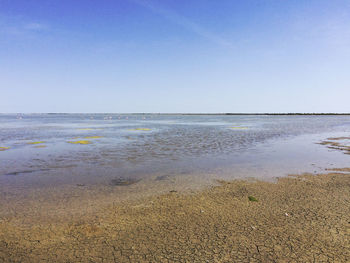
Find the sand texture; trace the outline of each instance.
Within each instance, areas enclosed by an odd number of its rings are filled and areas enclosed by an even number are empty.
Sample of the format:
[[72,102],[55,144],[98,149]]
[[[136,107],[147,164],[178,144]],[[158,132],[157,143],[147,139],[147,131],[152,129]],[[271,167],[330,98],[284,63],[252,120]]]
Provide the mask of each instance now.
[[[10,218],[2,217],[0,221],[0,261],[5,262],[347,262],[350,258],[350,174],[345,172],[334,172],[316,176],[307,174],[279,179],[277,183],[237,181],[223,182],[218,186],[193,194],[185,194],[176,192],[136,201],[105,206],[93,216],[83,216],[78,220],[57,223],[36,221],[29,224],[19,224],[18,218]],[[249,201],[248,196],[254,196],[258,201]]]
[[[80,195],[77,191],[76,202],[68,201],[64,202],[52,193],[52,202],[44,202],[39,199],[29,199],[25,202],[16,202],[13,206],[5,201],[1,201],[0,214],[0,262],[350,262],[350,168],[329,168],[326,174],[305,174],[280,178],[276,183],[271,182],[234,180],[230,182],[219,181],[219,185],[195,192],[178,192],[173,190],[166,194],[145,197],[135,200],[114,202],[115,195],[109,194],[108,202],[99,195]],[[329,138],[323,145],[348,153],[348,145],[339,141],[347,141],[347,138]],[[115,187],[131,187],[132,183],[117,178],[114,183]],[[88,204],[89,210],[83,210],[83,203]]]

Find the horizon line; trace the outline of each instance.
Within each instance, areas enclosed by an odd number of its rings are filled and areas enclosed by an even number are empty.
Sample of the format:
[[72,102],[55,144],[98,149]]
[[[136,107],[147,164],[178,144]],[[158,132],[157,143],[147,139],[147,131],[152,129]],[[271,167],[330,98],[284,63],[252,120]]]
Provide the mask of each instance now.
[[344,112],[340,113],[332,112],[320,112],[316,113],[308,112],[303,113],[301,112],[267,112],[261,113],[263,112],[257,113],[236,112],[216,113],[179,113],[157,112],[103,112],[32,112],[28,113],[18,112],[14,112],[10,113],[0,113],[1,115],[5,115],[7,114],[11,115],[16,114],[46,114],[50,115],[59,114],[114,114],[127,115],[125,114],[134,115],[147,115],[145,114],[152,115],[350,115],[350,111],[349,113]]

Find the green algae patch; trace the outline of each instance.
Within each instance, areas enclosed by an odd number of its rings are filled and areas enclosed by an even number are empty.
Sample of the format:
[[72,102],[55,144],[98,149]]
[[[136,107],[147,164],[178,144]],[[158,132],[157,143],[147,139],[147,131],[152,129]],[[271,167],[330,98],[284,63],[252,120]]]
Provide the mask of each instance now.
[[45,143],[45,141],[36,141],[34,142],[29,142],[26,144],[32,144],[33,145]]
[[0,151],[4,151],[10,149],[10,147],[0,147]]
[[244,130],[249,128],[247,127],[230,127],[230,129],[240,130]]
[[84,139],[96,139],[103,138],[103,136],[88,136],[84,137]]
[[83,144],[84,145],[91,144],[91,142],[87,140],[80,140],[78,141],[68,141],[68,143],[75,144]]
[[133,128],[135,129],[130,129],[128,130],[137,131],[149,131],[152,129],[148,128]]
[[258,202],[258,199],[253,196],[248,196],[249,201],[254,202]]

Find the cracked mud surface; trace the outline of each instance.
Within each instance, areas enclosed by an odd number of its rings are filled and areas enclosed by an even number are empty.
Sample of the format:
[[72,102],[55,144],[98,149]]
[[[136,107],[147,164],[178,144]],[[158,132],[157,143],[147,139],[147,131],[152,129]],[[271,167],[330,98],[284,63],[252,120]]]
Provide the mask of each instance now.
[[[202,191],[192,192],[178,192],[173,190],[166,194],[144,197],[139,199],[115,202],[116,194],[109,191],[102,199],[102,194],[91,190],[76,190],[74,198],[62,199],[52,191],[50,200],[37,194],[29,194],[27,202],[8,203],[5,199],[0,199],[0,262],[350,262],[350,168],[327,168],[328,174],[313,175],[309,174],[298,175],[281,178],[276,183],[257,181],[247,181],[237,180],[230,182],[221,181],[218,185]],[[322,145],[348,153],[348,146],[339,142],[350,138],[328,138]],[[250,202],[248,196],[254,196],[258,201]]]
[[[192,194],[175,192],[123,203],[104,204],[95,213],[83,215],[78,218],[68,220],[42,220],[24,221],[20,213],[15,216],[2,216],[0,220],[0,262],[7,262],[347,262],[350,257],[350,173],[346,173],[344,168],[342,173],[333,172],[328,174],[315,176],[307,174],[279,179],[277,183],[237,181],[223,182],[218,186]],[[260,201],[251,203],[248,199],[249,194],[255,197]],[[61,213],[57,212],[58,219]]]

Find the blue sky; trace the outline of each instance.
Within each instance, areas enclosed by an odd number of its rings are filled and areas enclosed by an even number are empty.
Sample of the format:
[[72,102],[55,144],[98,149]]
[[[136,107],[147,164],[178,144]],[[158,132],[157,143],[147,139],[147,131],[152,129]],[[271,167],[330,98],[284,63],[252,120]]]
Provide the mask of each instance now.
[[254,0],[185,0],[86,0],[82,1],[60,0],[0,0],[0,112],[209,112],[350,112],[350,0],[298,0],[292,1]]

